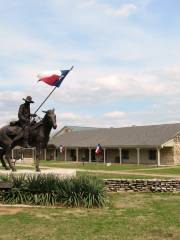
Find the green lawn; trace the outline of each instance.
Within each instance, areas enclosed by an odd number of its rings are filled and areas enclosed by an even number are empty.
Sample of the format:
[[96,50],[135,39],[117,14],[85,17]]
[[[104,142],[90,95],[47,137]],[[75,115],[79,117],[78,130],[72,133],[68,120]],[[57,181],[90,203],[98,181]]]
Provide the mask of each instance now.
[[107,164],[101,163],[84,163],[84,165],[81,161],[81,163],[73,163],[69,162],[67,163],[55,161],[44,161],[44,160],[40,162],[41,167],[42,166],[54,167],[67,168],[76,168],[88,170],[105,170],[109,171],[128,170],[135,170],[147,168],[156,168],[156,166],[139,165],[131,164],[122,164],[124,165],[117,164],[113,164],[110,166],[105,165]]
[[[134,175],[123,174],[103,173],[87,172],[89,171],[84,172],[80,171],[77,171],[77,176],[87,175],[96,176],[102,179],[149,179],[160,178],[160,177],[150,176]],[[167,179],[167,177],[161,177],[162,180],[163,179]]]
[[97,240],[110,240],[176,240],[180,240],[180,194],[171,194],[129,193],[110,194],[111,203],[110,206],[103,209],[97,209],[43,208],[6,208],[4,207],[0,208],[0,240],[10,240],[14,239],[19,240],[50,240]]
[[168,167],[164,168],[160,169],[162,168],[148,169],[144,170],[138,169],[139,170],[136,172],[142,173],[140,172],[146,173],[150,173],[157,174],[155,173],[160,174],[175,174],[179,175],[178,174],[180,175],[180,166],[175,166],[177,167]]

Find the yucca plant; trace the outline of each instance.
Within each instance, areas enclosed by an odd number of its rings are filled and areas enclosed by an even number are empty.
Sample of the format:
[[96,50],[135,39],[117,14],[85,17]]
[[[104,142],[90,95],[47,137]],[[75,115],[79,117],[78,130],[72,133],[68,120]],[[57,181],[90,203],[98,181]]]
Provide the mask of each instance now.
[[28,176],[24,175],[20,177],[10,177],[9,180],[13,182],[13,188],[7,191],[4,191],[0,194],[2,202],[12,204],[21,204],[44,205],[52,205],[59,204],[70,207],[85,207],[89,208],[94,207],[103,207],[106,203],[106,194],[104,186],[104,182],[96,177],[88,176],[83,176],[75,178],[71,178],[61,179],[53,175],[40,175]]
[[86,208],[95,207],[100,207],[105,205],[107,201],[106,194],[104,186],[104,182],[96,177],[88,176],[81,176],[81,177],[69,179],[65,179],[64,181],[59,182],[60,185],[58,189],[59,190],[58,194],[58,198],[59,202],[60,202],[66,206],[83,207],[88,207]]
[[46,175],[41,174],[43,175],[32,176],[28,176],[27,180],[26,181],[29,191],[37,193],[46,193],[50,192],[55,191],[57,190],[57,186],[58,178],[55,176],[50,174]]

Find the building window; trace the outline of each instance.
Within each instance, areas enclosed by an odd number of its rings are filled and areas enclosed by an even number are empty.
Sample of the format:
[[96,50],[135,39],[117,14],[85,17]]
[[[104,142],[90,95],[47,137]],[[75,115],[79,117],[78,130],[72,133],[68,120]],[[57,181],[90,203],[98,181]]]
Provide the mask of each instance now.
[[149,150],[149,160],[156,160],[156,150]]
[[123,149],[122,152],[122,159],[124,160],[128,160],[129,158],[129,150],[127,150]]

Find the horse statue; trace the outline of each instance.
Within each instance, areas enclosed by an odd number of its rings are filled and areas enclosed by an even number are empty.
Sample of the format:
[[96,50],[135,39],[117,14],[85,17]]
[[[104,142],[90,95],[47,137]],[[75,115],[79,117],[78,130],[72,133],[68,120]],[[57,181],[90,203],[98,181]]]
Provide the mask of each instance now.
[[[35,168],[38,172],[40,171],[39,164],[41,151],[47,147],[47,144],[49,140],[49,136],[52,129],[56,129],[57,127],[56,121],[56,117],[55,113],[53,108],[53,110],[43,111],[45,115],[42,120],[38,122],[31,125],[30,128],[29,141],[29,145],[36,148]],[[16,170],[15,165],[13,165],[11,161],[11,157],[12,149],[17,146],[19,146],[23,147],[23,128],[17,125],[14,126],[9,125],[2,127],[0,130],[0,147],[2,148],[0,152],[0,160],[2,164],[3,167],[7,170],[17,171]],[[8,164],[7,166],[5,159],[7,160]],[[13,141],[13,139],[17,139],[18,140]],[[17,138],[17,136],[21,136],[19,137]]]

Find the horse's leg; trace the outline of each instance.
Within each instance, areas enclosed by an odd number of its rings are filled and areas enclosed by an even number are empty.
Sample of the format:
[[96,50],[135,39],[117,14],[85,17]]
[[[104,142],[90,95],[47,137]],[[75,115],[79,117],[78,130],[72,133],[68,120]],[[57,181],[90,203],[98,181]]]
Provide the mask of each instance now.
[[11,159],[11,153],[12,149],[11,144],[10,144],[6,146],[5,152],[5,156],[10,168],[13,170],[11,171],[16,171],[16,169],[14,165],[12,164]]
[[0,160],[2,164],[2,168],[3,166],[6,170],[6,164],[3,158],[3,149],[0,149]]
[[1,143],[2,148],[3,146],[3,156],[5,155],[6,160],[8,163],[11,170],[12,168],[12,171],[16,171],[15,166],[14,167],[11,161],[12,145],[12,139],[6,134],[4,134],[1,140],[4,140]]
[[36,172],[40,172],[41,171],[39,167],[40,155],[41,150],[40,146],[37,146],[36,149],[36,155],[35,164],[35,168]]
[[5,159],[4,161],[4,157],[3,157],[5,153],[4,149],[3,148],[0,152],[0,160],[2,164],[2,165],[6,170],[10,170],[10,169],[7,165]]

